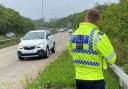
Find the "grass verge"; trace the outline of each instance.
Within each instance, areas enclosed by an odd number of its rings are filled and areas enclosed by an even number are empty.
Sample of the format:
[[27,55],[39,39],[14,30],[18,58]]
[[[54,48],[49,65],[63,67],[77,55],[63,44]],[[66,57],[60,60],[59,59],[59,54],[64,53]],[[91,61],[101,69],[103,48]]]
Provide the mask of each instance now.
[[[68,52],[69,51],[65,51],[61,56],[56,59],[58,60],[56,60],[48,66],[45,70],[46,71],[41,72],[37,79],[33,80],[33,81],[30,85],[29,83],[26,89],[75,89],[75,80],[74,71],[74,67],[72,63],[71,57]],[[108,70],[110,71],[106,71],[105,73],[106,79],[106,89],[118,89],[118,84],[116,76],[111,72],[113,71]]]

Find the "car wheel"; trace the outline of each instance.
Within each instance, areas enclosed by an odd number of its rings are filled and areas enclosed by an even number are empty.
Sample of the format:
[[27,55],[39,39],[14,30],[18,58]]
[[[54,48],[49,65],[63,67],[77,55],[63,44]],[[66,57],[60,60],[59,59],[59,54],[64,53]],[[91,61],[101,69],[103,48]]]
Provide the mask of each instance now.
[[51,51],[53,52],[51,53],[55,53],[55,42],[53,46],[53,47]]
[[48,58],[49,56],[49,48],[47,46],[45,54],[45,56],[43,57]]

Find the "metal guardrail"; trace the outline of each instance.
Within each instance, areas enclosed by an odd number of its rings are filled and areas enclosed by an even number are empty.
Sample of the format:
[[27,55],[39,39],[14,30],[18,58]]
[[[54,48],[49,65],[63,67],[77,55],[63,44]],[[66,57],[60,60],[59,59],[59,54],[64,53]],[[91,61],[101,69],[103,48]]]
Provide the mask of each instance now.
[[119,89],[128,89],[128,76],[122,69],[117,66],[118,65],[112,64],[114,65],[109,65],[109,66],[114,73],[118,76],[119,80],[119,85],[120,83]]
[[0,45],[1,45],[9,41],[14,40],[18,40],[20,38],[14,38],[10,39],[0,40]]
[[8,41],[17,39],[19,38],[14,38],[10,39],[0,40],[1,41]]

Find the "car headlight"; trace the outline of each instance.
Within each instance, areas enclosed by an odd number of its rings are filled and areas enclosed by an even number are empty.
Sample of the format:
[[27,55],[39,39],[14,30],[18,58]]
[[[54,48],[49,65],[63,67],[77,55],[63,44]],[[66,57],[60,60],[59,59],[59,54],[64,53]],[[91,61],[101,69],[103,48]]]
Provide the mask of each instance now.
[[23,47],[20,43],[18,48],[20,49],[23,49]]
[[44,42],[43,44],[41,43],[37,45],[37,48],[43,48],[45,44]]

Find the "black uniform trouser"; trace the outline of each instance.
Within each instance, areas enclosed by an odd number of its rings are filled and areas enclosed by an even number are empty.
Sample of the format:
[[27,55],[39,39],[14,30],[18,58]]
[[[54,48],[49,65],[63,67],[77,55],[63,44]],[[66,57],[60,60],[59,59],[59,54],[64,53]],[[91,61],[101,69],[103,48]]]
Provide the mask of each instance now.
[[92,81],[84,80],[80,80],[76,79],[76,85],[77,89],[105,89],[105,81],[103,80],[98,80]]

